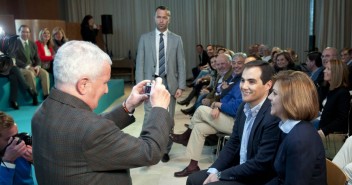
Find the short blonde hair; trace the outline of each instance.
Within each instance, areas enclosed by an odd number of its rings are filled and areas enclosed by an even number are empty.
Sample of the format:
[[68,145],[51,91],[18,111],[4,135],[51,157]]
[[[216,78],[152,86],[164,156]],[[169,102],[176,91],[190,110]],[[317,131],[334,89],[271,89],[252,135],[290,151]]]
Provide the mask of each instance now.
[[1,137],[1,132],[4,130],[6,130],[10,128],[14,125],[15,125],[13,118],[4,112],[0,111],[0,135]]
[[287,70],[286,71],[282,71],[275,75],[273,78],[274,83],[279,83],[279,92],[281,96],[281,101],[285,112],[288,119],[310,121],[314,119],[318,116],[319,108],[319,104],[317,91],[315,86],[311,78],[304,73],[299,71]]
[[331,59],[331,60],[327,62],[330,63],[331,69],[331,79],[329,85],[329,90],[333,90],[339,87],[348,87],[348,81],[349,73],[347,65],[343,62],[339,60],[335,59]]

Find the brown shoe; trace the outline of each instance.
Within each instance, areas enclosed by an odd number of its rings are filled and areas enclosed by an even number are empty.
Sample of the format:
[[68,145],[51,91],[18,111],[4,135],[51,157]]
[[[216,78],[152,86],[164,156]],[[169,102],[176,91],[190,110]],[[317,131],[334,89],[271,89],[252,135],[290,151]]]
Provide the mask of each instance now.
[[170,138],[173,142],[181,144],[185,146],[187,146],[192,130],[193,129],[189,129],[189,128],[182,134],[170,134]]
[[195,172],[200,171],[200,169],[197,165],[195,169],[188,169],[188,168],[187,166],[184,170],[177,172],[175,172],[174,175],[176,177],[185,177]]

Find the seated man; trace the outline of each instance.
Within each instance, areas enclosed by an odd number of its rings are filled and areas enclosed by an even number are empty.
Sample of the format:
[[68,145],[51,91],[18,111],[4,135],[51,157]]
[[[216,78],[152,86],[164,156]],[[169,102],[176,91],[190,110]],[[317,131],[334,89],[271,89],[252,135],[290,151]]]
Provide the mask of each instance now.
[[[21,25],[18,31],[20,32],[20,37],[17,41],[17,49],[15,52],[16,64],[20,69],[27,83],[31,88],[37,92],[35,78],[38,77],[40,78],[43,92],[44,99],[49,95],[50,81],[48,72],[44,69],[41,68],[41,62],[38,56],[37,46],[34,42],[29,40],[30,34],[30,28],[26,25]],[[33,105],[37,105],[38,103],[35,96],[33,99]]]
[[[211,107],[205,106],[200,106],[196,111],[191,120],[191,122],[187,131],[181,135],[171,134],[171,137],[174,142],[182,144],[186,146],[187,144],[187,148],[186,152],[191,159],[190,164],[183,170],[174,174],[175,177],[183,177],[200,170],[198,166],[198,162],[200,158],[205,139],[208,135],[215,134],[218,132],[222,132],[224,133],[231,134],[232,129],[238,106],[242,103],[242,99],[239,86],[245,58],[241,57],[235,57],[233,64],[234,78],[231,82],[229,86],[226,84],[222,85],[227,87],[226,89],[222,90],[220,102],[213,102]],[[217,61],[222,62],[224,61],[230,63],[230,58],[222,54],[217,57]]]
[[271,79],[274,72],[269,63],[262,61],[253,61],[246,64],[243,72],[240,87],[244,103],[241,104],[236,115],[236,119],[231,136],[222,150],[217,160],[211,165],[209,169],[194,173],[189,176],[187,180],[187,185],[200,185],[215,182],[211,184],[246,184],[250,185],[255,184],[264,184],[275,176],[275,172],[273,168],[273,161],[275,157],[276,151],[279,145],[280,130],[278,126],[279,119],[271,115],[271,103],[267,98],[272,85]]
[[1,159],[0,174],[0,185],[15,185],[19,184],[28,185],[33,185],[32,171],[31,164],[33,162],[32,157],[32,148],[30,145],[26,145],[25,141],[20,141],[18,137],[11,137],[16,135],[18,131],[17,126],[14,122],[13,118],[3,112],[0,112],[0,155]]

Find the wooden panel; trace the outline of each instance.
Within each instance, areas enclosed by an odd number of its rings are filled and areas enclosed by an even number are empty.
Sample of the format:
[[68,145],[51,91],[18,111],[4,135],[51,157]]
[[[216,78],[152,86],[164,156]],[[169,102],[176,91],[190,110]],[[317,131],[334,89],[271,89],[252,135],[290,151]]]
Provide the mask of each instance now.
[[14,17],[13,15],[0,15],[0,27],[2,27],[5,32],[5,33],[14,35],[15,34],[16,34],[15,22]]

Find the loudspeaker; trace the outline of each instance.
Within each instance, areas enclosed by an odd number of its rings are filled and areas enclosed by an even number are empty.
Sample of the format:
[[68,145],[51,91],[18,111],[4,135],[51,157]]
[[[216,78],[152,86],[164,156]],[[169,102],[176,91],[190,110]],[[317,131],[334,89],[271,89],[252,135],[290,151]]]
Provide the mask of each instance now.
[[112,18],[112,15],[101,15],[102,29],[102,33],[105,34],[113,34]]

